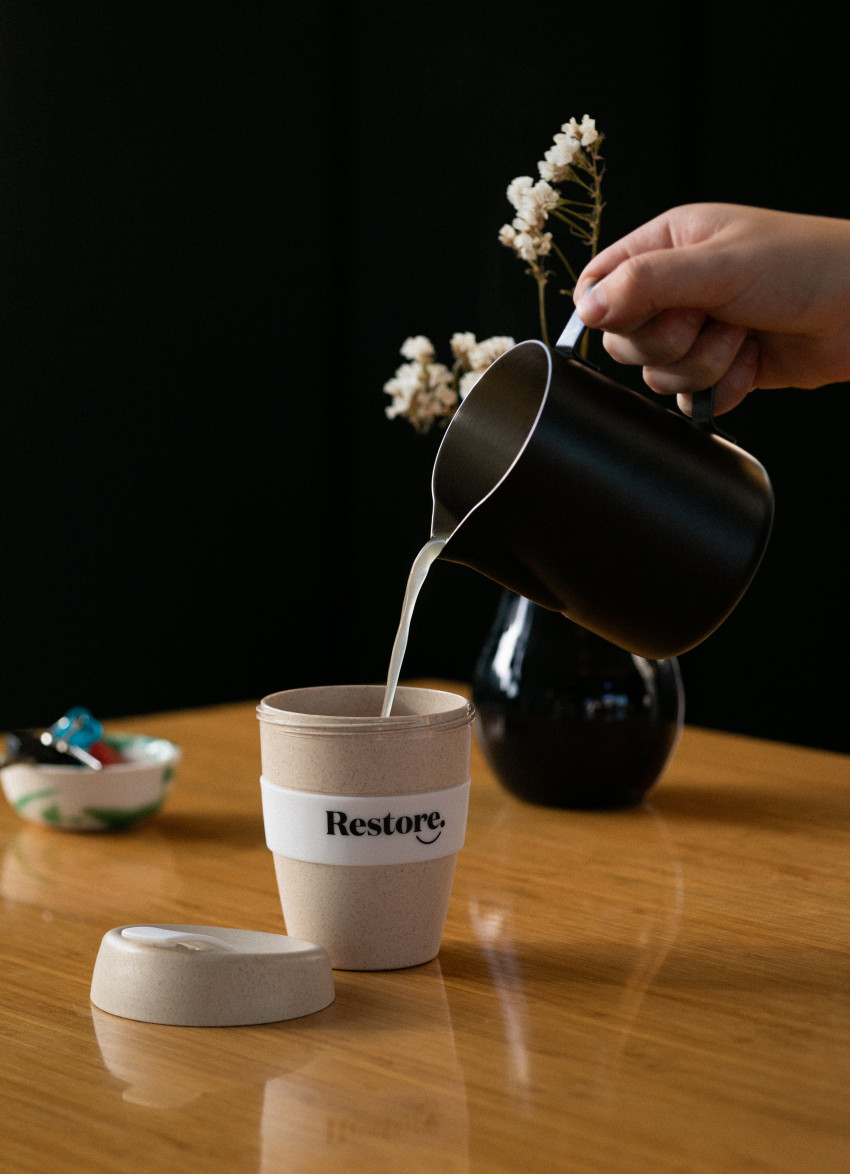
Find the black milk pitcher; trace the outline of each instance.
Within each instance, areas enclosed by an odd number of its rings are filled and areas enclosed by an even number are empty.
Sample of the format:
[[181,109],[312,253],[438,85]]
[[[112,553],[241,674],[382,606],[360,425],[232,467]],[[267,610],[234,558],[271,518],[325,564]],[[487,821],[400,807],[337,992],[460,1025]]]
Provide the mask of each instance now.
[[598,635],[638,655],[656,659],[677,656],[703,641],[727,618],[749,586],[766,548],[773,519],[773,490],[762,464],[715,428],[712,390],[694,396],[694,418],[683,416],[607,378],[574,352],[584,328],[575,313],[554,348],[537,341],[522,342],[496,360],[477,382],[452,419],[437,454],[432,477],[432,537],[446,539],[440,558],[469,566],[520,595],[566,616]]

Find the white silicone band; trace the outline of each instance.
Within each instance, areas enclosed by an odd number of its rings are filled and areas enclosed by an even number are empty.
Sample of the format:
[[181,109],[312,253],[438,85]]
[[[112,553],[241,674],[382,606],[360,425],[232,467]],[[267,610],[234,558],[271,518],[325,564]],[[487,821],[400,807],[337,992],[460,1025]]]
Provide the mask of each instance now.
[[278,786],[261,777],[262,803],[267,846],[273,853],[294,859],[318,863],[344,865],[385,865],[429,860],[451,855],[459,851],[464,842],[470,789],[470,780],[458,786],[433,791],[393,796],[337,796],[294,790]]

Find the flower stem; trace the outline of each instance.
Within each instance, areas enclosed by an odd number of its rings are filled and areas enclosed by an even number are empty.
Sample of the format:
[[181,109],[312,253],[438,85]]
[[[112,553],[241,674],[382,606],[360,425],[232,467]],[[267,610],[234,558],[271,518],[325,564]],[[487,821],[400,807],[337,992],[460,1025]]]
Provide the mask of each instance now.
[[545,291],[546,279],[540,273],[536,274],[538,293],[538,309],[541,332],[541,337],[544,344],[548,345],[549,341],[547,321],[545,307]]

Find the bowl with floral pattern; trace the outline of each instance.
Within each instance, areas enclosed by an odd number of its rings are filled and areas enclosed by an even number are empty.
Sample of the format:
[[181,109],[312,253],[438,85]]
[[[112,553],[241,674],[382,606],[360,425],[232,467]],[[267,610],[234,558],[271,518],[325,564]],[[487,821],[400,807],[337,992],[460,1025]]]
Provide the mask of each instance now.
[[0,770],[0,780],[5,798],[23,819],[52,828],[74,831],[122,831],[154,815],[162,806],[170,792],[181,753],[179,746],[163,738],[140,734],[108,733],[103,739],[118,760],[96,769],[80,764],[59,764],[23,761],[11,763]]

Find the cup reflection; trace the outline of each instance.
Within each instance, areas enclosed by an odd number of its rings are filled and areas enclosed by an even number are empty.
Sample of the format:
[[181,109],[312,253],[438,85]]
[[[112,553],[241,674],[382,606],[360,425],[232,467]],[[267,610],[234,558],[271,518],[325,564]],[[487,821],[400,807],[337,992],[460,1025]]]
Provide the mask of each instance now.
[[352,1005],[347,1049],[328,1048],[299,1071],[273,1078],[266,1083],[262,1119],[262,1174],[277,1174],[285,1168],[308,1174],[330,1171],[367,1170],[372,1174],[434,1174],[465,1174],[469,1170],[468,1147],[469,1127],[465,1083],[457,1055],[448,1002],[438,961],[428,964],[430,998],[412,997],[405,989],[411,975],[401,971],[370,993],[365,982]]

